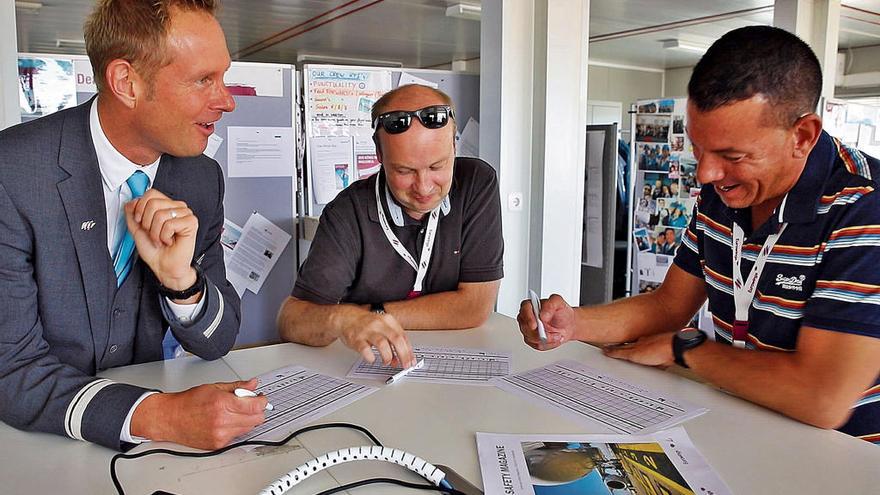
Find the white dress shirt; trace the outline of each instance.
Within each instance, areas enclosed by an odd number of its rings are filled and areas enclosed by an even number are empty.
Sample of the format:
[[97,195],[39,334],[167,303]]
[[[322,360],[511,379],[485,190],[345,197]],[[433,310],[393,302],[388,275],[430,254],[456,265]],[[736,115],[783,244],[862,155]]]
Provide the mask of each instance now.
[[[107,248],[112,259],[127,230],[124,209],[124,205],[132,199],[132,193],[126,182],[134,172],[140,170],[148,176],[150,187],[153,183],[162,157],[147,166],[140,166],[130,161],[112,145],[101,127],[97,109],[98,97],[91,103],[90,116],[90,130],[101,174],[107,219]],[[166,298],[165,302],[181,324],[190,323],[193,317],[201,312],[204,302],[204,298],[195,304],[177,304]],[[139,443],[146,439],[131,436],[130,425],[134,411],[145,398],[157,392],[145,392],[134,404],[127,415],[120,434],[120,439],[125,442]]]

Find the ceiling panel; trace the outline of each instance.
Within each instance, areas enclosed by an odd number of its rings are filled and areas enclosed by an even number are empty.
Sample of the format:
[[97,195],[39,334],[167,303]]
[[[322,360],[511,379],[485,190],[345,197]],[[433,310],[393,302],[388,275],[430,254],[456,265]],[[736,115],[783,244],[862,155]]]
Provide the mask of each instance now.
[[[360,60],[366,63],[384,61],[410,67],[430,67],[447,65],[453,60],[471,60],[479,58],[480,30],[478,21],[446,17],[445,10],[455,0],[223,0],[219,16],[235,59],[256,61],[294,63],[302,55]],[[706,46],[728,30],[751,24],[772,24],[772,0],[591,0],[591,39],[659,26],[648,33],[637,33],[620,38],[590,42],[590,60],[615,64],[655,68],[669,68],[694,65],[700,53],[663,48],[663,41],[676,39]],[[57,46],[57,40],[82,40],[81,25],[93,5],[93,0],[43,0],[38,10],[17,9],[19,52],[84,54],[82,46]],[[880,45],[880,0],[845,0],[841,9],[840,48]],[[728,14],[741,11],[742,15],[687,26],[663,28],[663,25]],[[479,0],[463,0],[467,3],[478,4]]]

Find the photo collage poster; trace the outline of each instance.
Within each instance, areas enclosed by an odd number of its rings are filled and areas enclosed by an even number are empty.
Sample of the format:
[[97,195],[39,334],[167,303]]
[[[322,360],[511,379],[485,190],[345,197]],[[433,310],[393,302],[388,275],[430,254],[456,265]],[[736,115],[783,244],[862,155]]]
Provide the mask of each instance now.
[[690,222],[700,187],[696,177],[696,163],[691,144],[685,131],[686,120],[686,98],[669,99],[639,100],[636,117],[635,149],[636,181],[634,204],[633,239],[637,260],[638,293],[654,291],[662,282],[676,252],[681,243],[681,238]]

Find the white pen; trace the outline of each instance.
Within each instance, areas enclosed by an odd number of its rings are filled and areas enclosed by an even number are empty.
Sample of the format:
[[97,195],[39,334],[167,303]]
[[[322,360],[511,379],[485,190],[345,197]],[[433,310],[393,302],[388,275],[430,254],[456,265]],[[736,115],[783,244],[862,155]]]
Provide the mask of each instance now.
[[424,359],[419,359],[415,365],[404,369],[393,375],[386,380],[386,384],[392,384],[401,379],[405,376],[410,372],[414,370],[421,369],[424,365]]
[[531,303],[534,315],[537,322],[537,326],[539,337],[542,343],[547,344],[547,335],[543,324],[539,316],[541,307],[540,300],[536,293],[531,289],[529,290]]
[[[250,390],[242,388],[236,388],[233,393],[238,397],[242,398],[247,397],[257,397],[258,395],[254,392]],[[275,410],[272,404],[267,402],[265,410],[271,411]]]

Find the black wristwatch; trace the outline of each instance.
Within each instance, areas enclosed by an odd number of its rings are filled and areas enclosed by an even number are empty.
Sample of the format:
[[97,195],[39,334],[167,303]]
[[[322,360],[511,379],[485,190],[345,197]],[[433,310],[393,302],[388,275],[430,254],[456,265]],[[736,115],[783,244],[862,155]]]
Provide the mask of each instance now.
[[370,311],[374,313],[381,314],[385,314],[385,308],[383,303],[372,303],[370,306]]
[[204,290],[206,284],[206,280],[202,270],[198,264],[194,263],[192,266],[196,272],[197,279],[192,286],[183,290],[172,290],[160,284],[158,290],[161,295],[171,300],[185,300],[194,296]]
[[688,350],[695,348],[704,343],[708,337],[704,331],[693,328],[686,328],[676,333],[673,337],[672,346],[675,363],[685,368],[689,368],[684,359],[684,353]]

